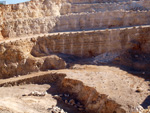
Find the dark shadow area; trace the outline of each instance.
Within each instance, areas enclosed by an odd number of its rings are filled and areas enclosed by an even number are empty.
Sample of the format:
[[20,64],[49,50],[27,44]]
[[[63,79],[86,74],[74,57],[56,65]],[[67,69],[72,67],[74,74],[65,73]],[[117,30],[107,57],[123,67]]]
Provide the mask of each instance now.
[[[61,99],[56,98],[58,99],[55,98],[57,101],[56,107],[57,106],[65,111],[65,112],[70,113],[88,113],[84,111],[80,111],[76,108],[78,107],[75,107],[66,103],[65,102],[66,99],[69,103],[69,100],[74,99],[76,104],[78,102],[80,102],[76,99],[74,98],[77,96],[73,95],[69,95],[69,97],[61,96]],[[64,95],[64,94],[68,95],[68,93],[62,91],[59,87],[60,86],[56,86],[58,85],[54,83],[55,84],[50,84],[51,87],[47,90],[47,94],[48,93],[54,96],[55,95],[61,95],[59,94]]]
[[150,68],[149,70],[150,64],[150,54],[147,54],[142,52],[138,50],[127,50],[126,52],[111,62],[105,65],[107,65],[117,67],[118,67],[122,70],[126,71],[131,74],[145,79],[146,81],[150,81]]
[[[62,49],[61,45],[56,52],[54,48],[54,47],[56,48],[57,47],[56,40],[55,42],[57,35],[56,37],[46,37],[38,38],[37,42],[33,48],[32,47],[31,54],[35,57],[43,57],[51,55],[56,55],[64,60],[67,64],[67,68],[69,68],[76,64],[85,65],[96,65],[100,66],[103,65],[116,67],[121,69],[122,70],[126,71],[131,74],[145,79],[146,81],[150,81],[150,54],[143,51],[143,47],[146,47],[144,46],[149,40],[149,35],[146,33],[150,30],[148,29],[144,31],[143,30],[139,31],[140,34],[139,39],[134,39],[130,40],[131,47],[127,50],[121,50],[125,52],[122,53],[118,56],[110,61],[106,63],[100,63],[102,62],[95,63],[94,60],[97,54],[96,54],[91,50],[88,51],[90,58],[83,58],[75,56],[77,54],[72,55],[68,54],[70,53],[70,50],[65,53],[69,53],[67,54],[65,54],[61,53],[63,49]],[[122,48],[124,48],[124,47],[126,40],[122,40]],[[58,45],[62,43],[62,40],[58,39],[61,41],[58,44]],[[49,38],[53,39],[54,38],[54,40],[49,40]],[[87,57],[89,56],[87,55],[83,55]],[[111,54],[107,54],[110,55],[111,57]],[[114,51],[113,51],[114,53],[116,52]],[[107,58],[106,56],[105,60]],[[146,38],[143,38],[144,37]]]
[[147,109],[148,106],[150,106],[150,94],[143,102],[141,105],[144,109]]

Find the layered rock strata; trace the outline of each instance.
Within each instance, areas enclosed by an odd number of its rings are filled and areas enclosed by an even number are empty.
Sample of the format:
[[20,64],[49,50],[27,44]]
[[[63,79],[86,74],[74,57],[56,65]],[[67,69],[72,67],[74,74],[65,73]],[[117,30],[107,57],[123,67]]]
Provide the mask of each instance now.
[[81,2],[82,1],[76,1],[58,0],[54,1],[44,0],[35,1],[37,0],[32,0],[32,1],[24,3],[12,5],[1,5],[0,8],[0,28],[1,32],[0,33],[0,37],[1,39],[6,38],[13,38],[26,36],[38,34],[55,32],[62,31],[72,31],[79,30],[92,29],[109,28],[116,27],[129,26],[142,25],[149,24],[149,8],[147,4],[149,4],[149,2],[147,1],[143,1],[129,2],[129,0],[125,0],[119,1],[115,0],[111,1],[107,0],[100,0],[90,1],[86,0]]
[[115,54],[121,54],[126,51],[133,48],[136,48],[142,52],[148,54],[150,49],[149,48],[149,33],[150,27],[148,26],[144,26],[140,27],[134,27],[118,29],[105,30],[89,31],[78,32],[53,34],[45,35],[38,37],[19,40],[21,39],[19,39],[12,41],[4,42],[0,44],[0,60],[1,58],[0,72],[1,78],[6,78],[11,76],[18,75],[26,74],[29,72],[40,71],[38,70],[56,69],[64,68],[67,66],[66,65],[65,61],[61,58],[57,56],[53,55],[54,54],[68,54],[76,56],[85,58],[86,57],[93,57],[104,53],[111,52]]

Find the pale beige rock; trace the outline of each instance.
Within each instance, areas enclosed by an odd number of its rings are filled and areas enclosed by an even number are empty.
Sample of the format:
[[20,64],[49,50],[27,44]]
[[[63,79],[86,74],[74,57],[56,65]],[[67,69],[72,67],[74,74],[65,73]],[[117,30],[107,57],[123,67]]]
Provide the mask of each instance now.
[[[145,0],[143,1],[131,2],[128,0],[118,0],[111,3],[110,2],[109,0],[104,1],[100,0],[96,0],[92,1],[88,0],[79,1],[73,0],[69,1],[69,0],[33,0],[27,3],[22,3],[14,5],[6,5],[8,6],[1,5],[0,8],[0,39],[7,38],[12,38],[25,36],[43,33],[48,33],[56,31],[70,31],[88,29],[109,28],[113,27],[130,26],[137,25],[150,24],[148,20],[150,7],[148,5],[150,4],[149,2]],[[129,11],[127,10],[132,10],[134,11]],[[137,10],[140,9],[140,11]],[[138,13],[135,12],[138,11]]]
[[[0,79],[5,79],[7,80],[1,83],[2,86],[9,86],[26,84],[31,82],[39,84],[55,83],[64,91],[70,95],[64,94],[65,98],[71,98],[71,94],[75,94],[77,99],[81,102],[76,105],[74,100],[65,99],[66,105],[74,105],[76,110],[78,107],[81,112],[85,110],[91,113],[120,113],[131,112],[136,105],[142,103],[148,94],[148,83],[140,78],[126,75],[128,73],[118,69],[119,65],[122,65],[132,69],[129,70],[136,70],[144,72],[142,77],[149,71],[150,64],[149,60],[150,44],[149,34],[150,28],[149,23],[150,11],[150,2],[146,0],[137,1],[121,0],[47,0],[32,0],[29,2],[12,5],[0,5]],[[29,108],[22,111],[26,103],[18,98],[5,99],[2,96],[0,106],[8,108],[16,112],[30,112],[36,113],[36,109],[31,109],[29,105],[26,107]],[[93,65],[109,64],[109,66],[100,68],[97,65],[93,70],[92,66],[88,67],[79,65],[82,64],[95,64]],[[42,95],[46,98],[41,92],[32,92],[31,95],[37,96]],[[53,107],[54,112],[65,112],[58,107]],[[38,71],[46,71],[42,78],[40,76],[41,72]],[[45,101],[36,101],[41,102],[42,107],[45,107]],[[54,97],[61,101],[63,97],[55,96]],[[49,73],[51,69],[55,69],[54,74]],[[78,65],[74,65],[74,61],[76,61],[79,60]],[[66,74],[57,75],[58,72],[62,72]],[[19,108],[15,107],[16,103],[19,103]],[[111,63],[118,68],[111,67]],[[64,68],[72,66],[69,70]],[[30,75],[31,72],[38,72]],[[53,32],[63,32],[61,33],[51,33]],[[83,58],[82,61],[77,58]],[[57,69],[65,69],[60,71]],[[138,108],[139,112],[142,108]],[[10,79],[5,78],[15,77]],[[7,100],[9,104],[7,106]]]
[[66,67],[66,62],[61,58],[57,56],[53,55],[51,56],[49,56],[45,58],[42,68],[42,70],[53,69],[65,69]]

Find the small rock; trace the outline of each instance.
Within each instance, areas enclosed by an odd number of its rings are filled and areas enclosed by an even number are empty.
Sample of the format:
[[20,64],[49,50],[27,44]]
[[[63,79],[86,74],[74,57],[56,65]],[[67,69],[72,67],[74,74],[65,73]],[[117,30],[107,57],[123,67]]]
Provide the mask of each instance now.
[[53,107],[48,109],[50,113],[67,113],[65,111],[57,106],[52,105],[52,106]]
[[43,93],[46,95],[49,93],[45,92]]
[[27,95],[30,96],[44,96],[48,93],[46,92],[42,92],[42,93],[37,91],[33,91],[29,94]]
[[81,106],[80,102],[77,102],[78,107],[80,104]]
[[74,105],[75,108],[77,108],[77,105]]
[[141,88],[137,88],[136,92],[139,93],[143,91]]
[[141,112],[145,109],[140,105],[139,105],[135,108],[136,112]]
[[77,106],[80,108],[81,108],[85,107],[82,105]]
[[25,94],[21,95],[24,96],[28,96]]
[[68,104],[68,100],[65,100],[65,103]]
[[65,97],[69,97],[69,94],[64,94]]
[[52,96],[57,99],[58,98],[60,97],[57,95]]
[[79,111],[83,111],[85,109],[81,108],[78,108]]
[[64,96],[62,95],[64,94],[59,94],[60,97]]
[[60,112],[63,113],[64,113],[64,110],[62,108]]
[[74,105],[75,103],[75,102],[72,98],[69,102],[70,105]]
[[52,105],[52,108],[54,108],[54,105]]
[[54,95],[54,98],[58,100],[62,100],[62,98],[60,96],[56,95]]

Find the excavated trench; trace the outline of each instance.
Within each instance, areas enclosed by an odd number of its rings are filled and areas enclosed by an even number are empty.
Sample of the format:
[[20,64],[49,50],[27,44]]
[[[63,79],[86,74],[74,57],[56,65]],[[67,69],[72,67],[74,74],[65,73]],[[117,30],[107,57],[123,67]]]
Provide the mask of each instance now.
[[[92,113],[90,112],[96,113],[101,112],[108,113],[112,113],[112,111],[114,112],[121,113],[125,112],[125,110],[121,108],[121,106],[114,101],[108,98],[107,95],[103,94],[99,94],[94,88],[87,86],[82,82],[81,81],[72,79],[66,78],[66,74],[60,73],[48,73],[46,74],[42,73],[38,75],[34,75],[29,77],[25,77],[22,79],[14,80],[3,83],[1,82],[0,86],[3,87],[9,87],[11,86],[13,88],[12,86],[18,87],[18,88],[25,85],[25,84],[29,84],[28,87],[32,86],[32,84],[37,84],[41,85],[44,84],[48,84],[51,86],[48,90],[47,88],[47,93],[53,95],[53,98],[58,99],[56,100],[62,104],[62,106],[66,104],[70,106],[71,108],[69,109],[75,109],[75,111],[66,111],[69,113]],[[69,101],[73,99],[75,102],[75,103],[71,105],[70,105]],[[80,105],[83,107],[76,106],[76,103],[81,103]],[[65,95],[69,95],[70,96],[65,96]],[[25,95],[21,94],[24,96],[27,96]]]

